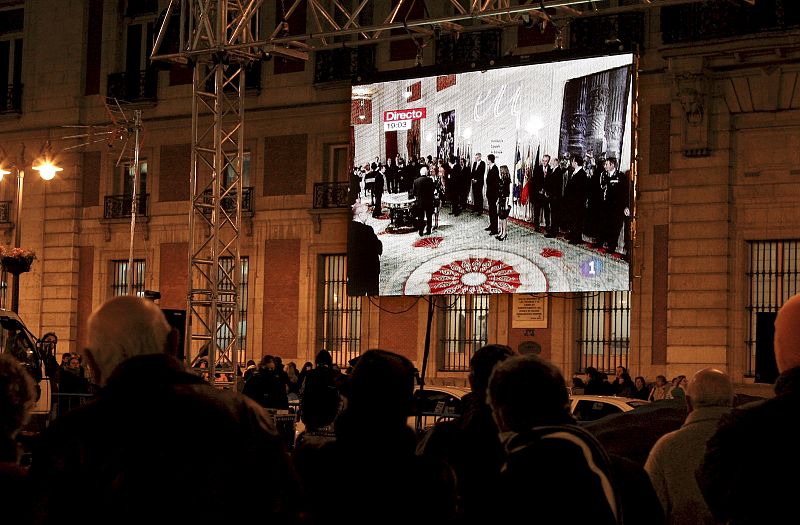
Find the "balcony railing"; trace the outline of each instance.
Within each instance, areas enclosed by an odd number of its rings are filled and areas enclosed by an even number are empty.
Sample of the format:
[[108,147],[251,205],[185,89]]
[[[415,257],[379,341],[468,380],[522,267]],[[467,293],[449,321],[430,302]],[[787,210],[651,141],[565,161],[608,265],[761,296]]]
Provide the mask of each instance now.
[[6,91],[0,91],[0,113],[17,113],[21,112],[22,88],[22,84],[9,84],[5,90]]
[[328,183],[315,183],[314,188],[313,209],[339,208],[346,208],[350,206],[350,199],[348,195],[348,182],[332,182]]
[[[252,194],[253,192],[253,187],[244,187],[242,195],[242,214],[245,216],[253,216]],[[221,206],[227,213],[231,213],[235,212],[236,200],[236,195],[235,191],[221,199]],[[203,203],[209,205],[209,206],[213,204],[212,194],[210,190],[206,190],[203,194]],[[207,208],[204,208],[204,215],[211,215],[211,207]]]
[[152,100],[156,99],[157,87],[157,72],[154,68],[144,70],[109,74],[107,87],[108,97],[117,99],[122,101],[133,102]]
[[[105,196],[104,207],[104,219],[122,219],[131,217],[132,203],[132,196],[128,194],[123,195],[109,195]],[[149,213],[149,194],[137,195],[137,216],[147,217]]]

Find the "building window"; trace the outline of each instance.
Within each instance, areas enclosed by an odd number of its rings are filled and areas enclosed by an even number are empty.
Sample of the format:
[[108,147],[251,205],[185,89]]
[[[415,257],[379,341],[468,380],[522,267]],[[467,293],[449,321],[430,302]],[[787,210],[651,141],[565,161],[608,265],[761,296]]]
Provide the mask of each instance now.
[[[134,184],[134,171],[132,163],[124,163],[117,169],[113,184],[113,191],[115,195],[122,195],[130,198],[132,196]],[[148,166],[146,160],[139,160],[139,184],[137,191],[139,196],[147,194],[147,178]]]
[[579,350],[580,370],[590,367],[594,367],[600,371],[609,373],[614,372],[617,366],[628,366],[630,334],[630,292],[598,292],[600,293],[584,294],[581,306],[578,310],[580,319],[580,335],[577,341]]
[[750,285],[748,310],[749,318],[747,344],[749,357],[747,375],[756,376],[757,382],[772,382],[768,376],[777,376],[777,370],[774,366],[773,341],[774,331],[774,320],[778,310],[784,302],[800,291],[800,240],[784,240],[782,241],[755,241],[749,243],[750,255],[748,276]]
[[349,144],[325,144],[324,150],[323,169],[323,178],[322,182],[347,182],[349,175]]
[[438,333],[440,334],[438,363],[440,371],[468,371],[470,359],[476,350],[487,343],[487,335],[489,308],[489,295],[465,295],[463,296],[448,296],[446,306],[440,311]]
[[[240,350],[238,359],[242,365],[245,361],[246,351],[247,330],[249,265],[249,261],[248,257],[240,257],[241,263],[241,272],[239,276],[239,293],[238,304],[239,316],[238,327]],[[234,300],[233,291],[233,280],[225,277],[231,275],[234,270],[234,258],[230,257],[224,257],[220,259],[220,265],[218,279],[222,293],[220,299],[225,302],[230,302]],[[218,344],[220,348],[227,348],[231,341],[231,334],[227,327],[221,326],[220,331]]]
[[349,361],[361,353],[361,344],[360,335],[361,331],[362,309],[361,297],[348,297],[346,291],[346,255],[324,255],[320,257],[318,284],[317,311],[317,340],[321,346],[331,353],[334,363],[343,368],[349,366]]
[[21,111],[22,83],[22,65],[24,8],[15,7],[10,9],[0,9],[0,113]]
[[[242,159],[242,167],[241,171],[242,187],[245,188],[250,185],[250,177],[251,155],[249,151],[244,151]],[[236,177],[235,160],[232,162],[227,164],[224,171],[223,182],[223,187],[227,188],[232,185]],[[229,154],[234,158],[236,154],[235,152]]]
[[[112,297],[127,295],[128,291],[128,273],[129,261],[127,260],[116,260],[112,261],[112,276],[111,293]],[[139,259],[134,259],[133,264],[133,294],[139,296],[144,296],[145,260]]]

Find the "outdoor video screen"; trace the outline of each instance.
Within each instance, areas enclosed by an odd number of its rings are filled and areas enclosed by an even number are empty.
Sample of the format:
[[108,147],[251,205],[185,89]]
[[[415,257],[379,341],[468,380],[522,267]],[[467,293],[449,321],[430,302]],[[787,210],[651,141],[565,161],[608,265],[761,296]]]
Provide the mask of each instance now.
[[406,295],[618,291],[629,290],[630,276],[632,182],[631,178],[632,54],[624,54],[353,86],[351,121],[354,150],[348,193],[353,213],[348,232],[348,295]]

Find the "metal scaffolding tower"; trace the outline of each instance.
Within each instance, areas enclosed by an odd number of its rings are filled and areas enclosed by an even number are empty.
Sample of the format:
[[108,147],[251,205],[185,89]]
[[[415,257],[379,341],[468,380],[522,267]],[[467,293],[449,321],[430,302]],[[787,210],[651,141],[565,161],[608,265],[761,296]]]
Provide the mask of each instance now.
[[208,357],[209,379],[213,384],[218,369],[230,373],[229,377],[235,382],[239,355],[239,286],[241,274],[240,241],[242,181],[241,175],[244,153],[244,110],[245,70],[247,64],[260,58],[260,50],[252,45],[256,38],[251,25],[263,0],[172,0],[156,39],[154,58],[167,37],[178,37],[178,50],[170,55],[169,60],[193,65],[192,138],[190,185],[191,210],[189,220],[189,284],[186,341],[186,358],[190,361],[202,354]]

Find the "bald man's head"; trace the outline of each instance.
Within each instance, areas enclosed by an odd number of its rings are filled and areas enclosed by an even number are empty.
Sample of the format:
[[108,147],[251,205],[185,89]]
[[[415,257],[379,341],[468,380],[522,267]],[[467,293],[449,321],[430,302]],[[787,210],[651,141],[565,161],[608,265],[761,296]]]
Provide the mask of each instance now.
[[687,395],[693,408],[716,406],[727,407],[732,406],[734,396],[733,387],[729,376],[722,371],[714,368],[706,368],[697,372],[690,381],[688,387]]
[[792,368],[800,366],[800,293],[791,298],[782,306],[777,315],[775,322],[774,349],[777,364],[778,368],[781,373]]
[[161,310],[151,301],[136,296],[119,296],[111,299],[94,311],[88,319],[89,342],[86,351],[94,370],[96,382],[102,386],[117,366],[129,358],[142,355],[165,353],[170,350],[169,345],[171,328]]

